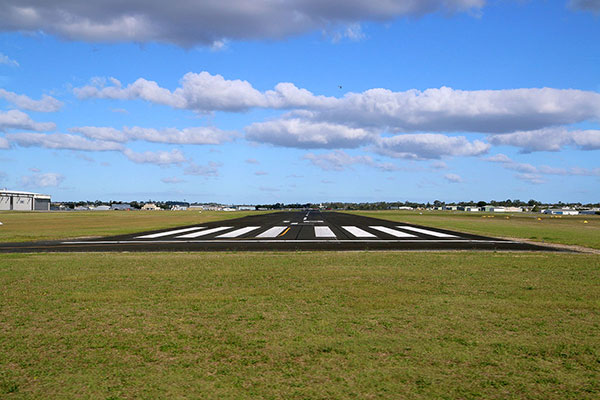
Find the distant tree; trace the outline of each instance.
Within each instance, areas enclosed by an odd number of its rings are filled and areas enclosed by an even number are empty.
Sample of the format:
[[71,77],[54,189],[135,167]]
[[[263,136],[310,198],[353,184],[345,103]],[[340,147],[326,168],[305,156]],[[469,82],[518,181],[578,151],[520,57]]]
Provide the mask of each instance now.
[[484,201],[481,201],[477,202],[477,207],[484,207],[488,204]]

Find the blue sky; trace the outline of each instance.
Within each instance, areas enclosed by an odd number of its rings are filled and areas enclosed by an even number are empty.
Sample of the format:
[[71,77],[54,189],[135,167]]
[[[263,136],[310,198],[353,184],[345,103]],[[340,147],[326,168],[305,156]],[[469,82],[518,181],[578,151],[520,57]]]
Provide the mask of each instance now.
[[507,199],[598,202],[600,191],[600,1],[434,0],[416,2],[407,0],[322,2],[313,0],[170,2],[125,0],[96,2],[7,0],[0,4],[0,187],[53,194],[53,200],[181,200],[205,202],[250,203],[345,201],[443,201]]

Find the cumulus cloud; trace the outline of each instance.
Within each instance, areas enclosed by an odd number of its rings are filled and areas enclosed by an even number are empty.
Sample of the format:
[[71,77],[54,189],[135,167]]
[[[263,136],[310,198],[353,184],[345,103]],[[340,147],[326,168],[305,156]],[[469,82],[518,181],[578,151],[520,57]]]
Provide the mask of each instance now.
[[10,58],[2,53],[0,53],[0,64],[2,64],[17,67],[19,66],[19,63],[16,61]]
[[52,134],[36,133],[11,133],[6,135],[7,139],[23,147],[41,147],[51,149],[65,149],[87,151],[119,151],[123,148],[121,144],[108,141],[94,140],[90,140],[80,136],[68,134],[56,133]]
[[462,177],[456,174],[452,173],[447,173],[449,174],[444,175],[444,179],[451,183],[458,183],[462,182]]
[[521,148],[521,152],[526,153],[541,151],[558,151],[567,146],[573,146],[583,150],[596,150],[600,149],[600,130],[569,130],[563,127],[553,127],[538,130],[528,131],[521,131],[508,134],[498,135],[492,135],[488,137],[489,142],[494,145],[507,145]]
[[70,129],[70,131],[81,134],[91,139],[106,140],[124,143],[130,141],[137,140],[160,143],[181,144],[194,144],[198,145],[213,144],[219,144],[230,141],[238,134],[231,131],[224,131],[214,127],[200,127],[186,128],[181,130],[173,128],[159,129],[135,127],[125,127],[121,130],[109,127],[99,127],[85,126]]
[[485,153],[489,150],[490,145],[479,140],[469,141],[464,136],[454,137],[437,134],[404,134],[391,137],[382,137],[377,140],[374,150],[380,154],[396,158],[413,159],[417,160],[430,159],[437,159],[447,156],[477,156]]
[[187,1],[177,0],[166,7],[162,1],[156,0],[137,1],[131,0],[116,3],[111,0],[99,0],[84,3],[67,0],[55,0],[51,2],[39,0],[4,0],[0,6],[0,31],[37,32],[41,31],[72,40],[96,42],[120,42],[124,41],[147,42],[152,41],[173,43],[187,47],[200,44],[209,46],[224,40],[279,39],[320,29],[328,30],[335,26],[354,25],[363,21],[387,21],[406,16],[419,16],[435,12],[480,12],[486,0],[433,0],[423,1],[405,0],[365,1],[355,0],[330,0],[326,2],[315,0],[290,0],[284,1],[256,0],[249,2],[245,0],[215,1]]
[[28,187],[57,187],[64,181],[65,177],[58,173],[48,172],[50,173],[34,173],[33,175],[25,176],[21,176],[21,185]]
[[44,112],[55,112],[61,109],[63,105],[62,102],[48,95],[43,95],[41,100],[34,100],[27,96],[8,91],[0,88],[0,97],[20,108],[31,111]]
[[184,173],[187,175],[201,176],[210,177],[215,177],[219,175],[219,169],[223,164],[215,162],[210,162],[206,165],[199,165],[193,162],[190,162],[190,165],[185,169]]
[[140,78],[124,88],[117,79],[110,79],[111,85],[105,86],[106,81],[101,79],[94,84],[74,89],[75,94],[80,98],[139,99],[180,109],[187,109],[200,113],[219,111],[239,112],[253,108],[292,109],[297,117],[307,120],[351,127],[357,129],[375,129],[396,132],[476,132],[496,134],[533,130],[600,119],[600,93],[570,89],[534,88],[465,91],[446,87],[396,92],[381,88],[375,88],[359,93],[347,93],[341,98],[316,95],[291,83],[278,83],[274,89],[263,92],[256,89],[247,81],[226,79],[220,75],[213,75],[205,71],[200,73],[188,73],[181,79],[180,86],[173,91],[161,87],[155,82]]
[[339,124],[335,124],[324,122],[314,122],[305,120],[298,118],[288,118],[262,122],[254,123],[245,128],[247,139],[255,142],[266,143],[280,146],[302,148],[306,149],[313,148],[356,148],[372,140],[374,133],[370,131],[360,128],[354,128]]
[[18,110],[11,110],[4,112],[0,111],[0,131],[4,132],[11,129],[15,129],[35,131],[41,132],[54,130],[57,126],[55,124],[50,122],[40,123],[34,121],[26,114]]
[[160,151],[154,152],[150,151],[142,152],[135,152],[130,149],[124,149],[123,154],[130,160],[136,163],[147,163],[159,165],[179,164],[187,161],[187,160],[181,151],[177,149],[174,149],[169,152],[167,151]]

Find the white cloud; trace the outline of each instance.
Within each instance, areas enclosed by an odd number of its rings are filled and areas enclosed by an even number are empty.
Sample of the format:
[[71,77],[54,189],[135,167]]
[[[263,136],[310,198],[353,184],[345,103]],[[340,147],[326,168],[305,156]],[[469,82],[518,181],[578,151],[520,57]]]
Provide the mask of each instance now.
[[595,150],[600,149],[600,130],[576,130],[570,131],[563,127],[553,127],[531,131],[521,131],[508,134],[498,135],[492,135],[487,138],[492,145],[505,145],[519,147],[523,153],[528,153],[538,151],[559,151],[564,147],[570,145],[585,150]]
[[70,0],[37,1],[5,0],[0,6],[0,31],[41,32],[72,40],[95,42],[120,42],[124,41],[143,42],[153,41],[173,43],[187,47],[199,44],[210,45],[223,40],[279,39],[333,26],[353,25],[362,21],[389,21],[402,17],[413,17],[436,12],[480,12],[486,0],[429,0],[425,1],[405,0],[364,1],[360,0],[291,0],[283,1],[261,0],[231,0],[226,2],[210,1],[175,1],[166,8],[163,1],[155,0],[114,2],[110,0],[99,0],[88,2],[74,2]]
[[340,150],[337,150],[330,153],[317,155],[312,153],[305,154],[303,158],[310,161],[314,165],[324,170],[329,171],[327,170],[341,171],[345,169],[345,168],[354,164],[370,164],[374,162],[369,156],[352,156]]
[[449,173],[444,175],[444,178],[448,181],[452,183],[459,183],[463,181],[461,176],[458,175],[453,173]]
[[274,89],[263,92],[256,89],[247,81],[226,79],[220,75],[212,75],[208,72],[194,73],[189,72],[181,79],[180,86],[173,91],[160,87],[158,83],[141,78],[124,88],[117,79],[111,79],[112,85],[104,86],[103,80],[97,80],[97,84],[75,89],[75,94],[80,98],[140,99],[181,109],[188,109],[200,113],[219,111],[240,112],[251,108],[290,109],[295,110],[294,116],[302,119],[361,129],[373,129],[395,132],[476,132],[497,134],[540,129],[561,125],[566,125],[600,118],[600,93],[569,89],[535,88],[464,91],[446,87],[398,92],[380,88],[371,89],[361,93],[347,93],[341,98],[316,95],[291,83],[278,83]]
[[536,166],[526,163],[520,163],[513,160],[507,156],[500,153],[485,159],[488,161],[502,164],[504,168],[518,172],[515,176],[519,179],[532,183],[539,184],[545,182],[543,176],[553,175],[564,176],[600,176],[600,168],[589,169],[580,167],[558,168],[544,165],[536,167]]
[[175,177],[166,177],[161,179],[162,182],[168,184],[174,184],[187,182],[185,180]]
[[2,53],[0,53],[0,64],[3,64],[11,66],[18,67],[19,65],[20,64],[16,61],[10,58]]
[[[341,171],[353,165],[363,165],[378,169],[385,172],[391,172],[400,170],[400,168],[391,163],[384,163],[378,162],[367,156],[352,156],[341,150],[336,150],[332,152],[323,154],[306,153],[302,158],[308,160],[314,165],[326,171]],[[298,176],[290,176],[294,178]]]
[[254,174],[254,175],[259,176],[263,176],[268,175],[268,172],[264,171],[256,171]]
[[123,154],[130,160],[136,163],[147,163],[159,165],[179,164],[187,161],[187,160],[181,151],[177,149],[174,149],[169,152],[167,151],[158,151],[156,152],[148,151],[140,153],[139,152],[135,152],[130,149],[124,149]]
[[245,162],[249,164],[252,164],[257,165],[261,163],[257,160],[253,158],[248,158],[250,159],[246,159]]
[[396,158],[400,158],[420,160],[427,159],[437,159],[446,156],[477,156],[485,153],[489,150],[490,145],[479,140],[469,141],[464,136],[454,137],[437,134],[403,134],[390,137],[383,137],[378,139],[374,148],[375,151],[381,154]]
[[6,138],[2,137],[0,137],[0,149],[8,149],[10,148],[10,144],[8,140]]
[[130,141],[137,140],[160,143],[181,144],[194,144],[198,145],[215,144],[219,144],[230,141],[238,134],[236,132],[228,131],[224,131],[214,127],[197,127],[187,128],[180,130],[173,128],[159,129],[135,127],[125,127],[121,130],[109,127],[99,127],[85,126],[70,129],[70,131],[83,134],[85,136],[94,139],[107,140],[124,143]]
[[219,169],[223,164],[215,162],[210,162],[206,165],[199,165],[191,162],[189,166],[185,169],[184,173],[187,175],[201,176],[210,177],[215,177],[219,175]]
[[26,187],[56,187],[60,185],[64,181],[65,177],[58,173],[34,173],[33,175],[21,177],[21,184]]
[[54,133],[56,134],[30,133],[11,133],[6,135],[9,141],[17,144],[23,147],[41,147],[51,149],[64,149],[88,151],[109,151],[122,150],[122,146],[118,143],[107,141],[101,141],[89,140],[80,136],[68,134]]
[[40,132],[45,131],[50,131],[55,129],[56,125],[50,122],[44,123],[39,123],[34,121],[26,114],[18,110],[11,110],[4,112],[0,111],[0,133],[10,129],[15,129],[36,131]]
[[302,148],[306,149],[311,148],[353,148],[358,147],[372,140],[374,135],[373,132],[360,128],[352,128],[344,125],[321,122],[312,122],[297,118],[292,118],[288,119],[281,119],[264,122],[254,123],[245,128],[247,140],[263,143],[268,143],[280,146]]
[[14,93],[15,92],[10,92],[0,88],[0,97],[20,108],[31,111],[44,112],[55,112],[61,109],[63,105],[62,102],[48,95],[43,95],[41,100],[34,100],[27,96]]

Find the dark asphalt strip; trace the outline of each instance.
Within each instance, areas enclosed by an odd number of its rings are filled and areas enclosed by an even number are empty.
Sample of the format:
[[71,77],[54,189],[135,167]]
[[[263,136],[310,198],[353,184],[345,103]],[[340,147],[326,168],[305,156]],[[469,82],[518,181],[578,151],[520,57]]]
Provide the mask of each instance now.
[[[0,253],[53,252],[101,252],[206,251],[304,251],[331,250],[340,251],[363,250],[444,250],[529,251],[569,251],[552,247],[486,237],[421,226],[335,212],[303,211],[299,212],[277,212],[221,221],[179,227],[96,239],[52,241],[25,243],[10,243],[0,244]],[[143,239],[139,237],[166,232],[184,230],[192,232],[202,232],[202,230],[191,230],[187,228],[202,227],[207,230],[224,226],[238,229],[250,226],[258,226],[260,230],[249,231],[236,238],[226,239],[217,238],[223,231],[192,239],[177,239],[177,236],[163,235],[155,239]],[[388,233],[374,231],[370,226],[381,226],[399,231],[404,226],[423,229],[430,234],[404,230],[413,236],[400,239]],[[262,240],[255,238],[259,233],[276,226],[285,226],[290,228],[275,238]],[[343,226],[351,226],[377,233],[376,237],[369,239],[354,238]],[[335,238],[319,238],[314,236],[314,226],[327,226],[335,234]],[[455,237],[442,239],[434,235],[444,233]]]

